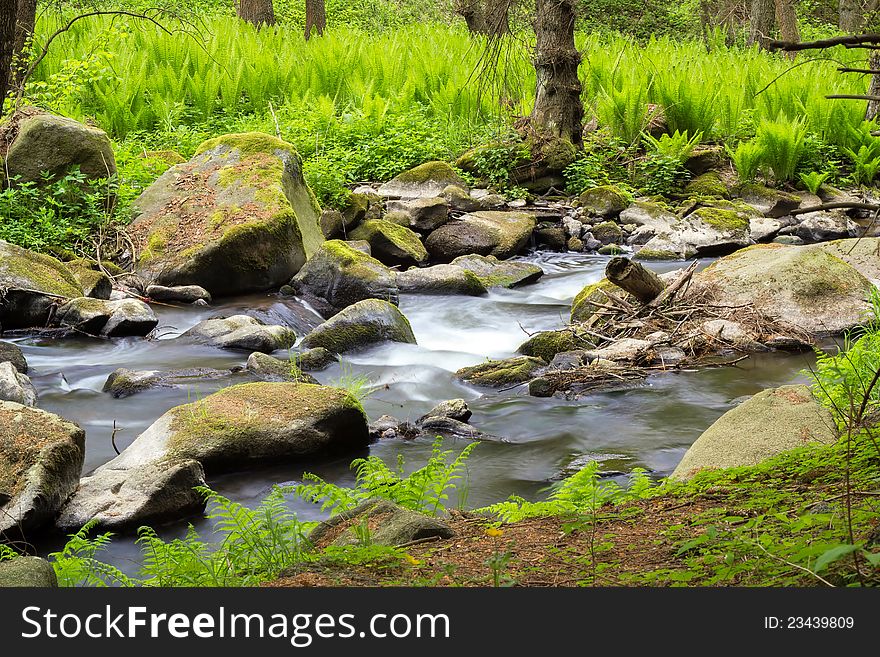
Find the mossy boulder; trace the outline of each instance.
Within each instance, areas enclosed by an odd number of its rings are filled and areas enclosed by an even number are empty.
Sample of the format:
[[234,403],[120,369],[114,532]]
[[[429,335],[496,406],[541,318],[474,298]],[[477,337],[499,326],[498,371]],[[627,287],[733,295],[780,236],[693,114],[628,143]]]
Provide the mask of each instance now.
[[617,223],[610,221],[606,221],[597,224],[592,227],[590,231],[595,239],[601,242],[605,245],[619,245],[623,240],[623,231]]
[[268,353],[281,349],[287,349],[293,346],[297,338],[294,330],[284,326],[269,326],[253,317],[245,315],[236,315],[228,318],[215,318],[202,321],[184,333],[179,339],[193,341],[218,347],[223,349],[238,350],[251,352],[256,351]]
[[332,364],[338,361],[337,356],[328,350],[322,347],[318,347],[300,352],[295,355],[295,360],[298,367],[303,371],[307,372],[324,370]]
[[764,218],[758,212],[746,204],[720,199],[701,203],[691,212],[682,217],[665,230],[657,230],[654,237],[645,243],[644,248],[651,252],[671,252],[682,258],[724,255],[754,243],[752,236],[752,221]]
[[365,525],[370,527],[370,544],[395,547],[430,539],[448,539],[454,537],[454,532],[447,523],[439,519],[400,506],[384,499],[372,499],[361,503],[352,509],[343,512],[319,524],[309,535],[309,542],[320,549],[330,546],[354,546],[363,544],[362,536],[358,532],[359,528]]
[[578,197],[578,205],[591,215],[607,218],[616,217],[631,204],[633,199],[627,192],[613,185],[603,185],[586,190]]
[[333,353],[339,354],[362,349],[387,341],[416,344],[416,340],[408,321],[396,306],[380,299],[366,299],[350,306],[317,327],[303,339],[302,346],[306,348],[322,347]]
[[793,229],[795,234],[807,243],[814,243],[856,237],[861,233],[858,225],[842,210],[831,210],[806,213],[798,217],[799,222]]
[[21,349],[15,344],[8,342],[0,341],[0,363],[9,362],[15,367],[18,372],[25,374],[28,372],[28,363]]
[[108,301],[86,297],[77,297],[59,307],[54,321],[59,325],[73,328],[79,332],[91,335],[109,337],[145,336],[152,332],[158,324],[158,318],[147,304],[137,299],[123,299],[115,301]]
[[714,197],[726,199],[730,198],[730,190],[717,172],[713,171],[709,171],[696,177],[687,184],[682,192],[681,196],[686,197]]
[[502,262],[493,256],[468,255],[457,258],[451,263],[473,273],[487,289],[496,287],[511,288],[535,282],[543,276],[544,272],[539,266],[531,263],[508,260]]
[[549,363],[558,353],[572,351],[584,348],[591,345],[578,335],[575,329],[570,330],[542,331],[532,336],[517,349],[518,353],[539,358]]
[[317,384],[318,382],[311,376],[300,369],[296,358],[292,357],[286,360],[282,360],[261,352],[254,352],[249,357],[246,364],[247,371],[255,375],[262,380],[284,382],[283,381]]
[[88,261],[83,259],[66,262],[65,265],[76,279],[83,291],[83,296],[104,300],[109,300],[113,289],[113,283],[109,276],[99,269],[94,268],[93,264]]
[[108,393],[115,398],[125,398],[155,388],[170,388],[191,387],[206,381],[226,378],[235,375],[238,370],[206,368],[188,368],[168,370],[133,370],[125,368],[118,368],[108,376],[101,391]]
[[608,304],[608,298],[603,294],[603,290],[607,290],[619,296],[625,296],[625,293],[619,288],[608,280],[604,278],[599,281],[587,285],[574,297],[571,308],[570,319],[573,324],[587,321],[600,308],[590,303],[592,301],[604,304]]
[[56,575],[53,567],[46,559],[30,556],[24,556],[0,562],[0,588],[57,588],[58,584]]
[[455,376],[469,383],[482,386],[499,387],[513,385],[526,382],[535,376],[547,363],[539,358],[524,356],[501,360],[489,361],[473,366],[462,368],[456,372]]
[[210,474],[233,470],[237,471],[324,454],[352,453],[364,449],[369,441],[366,416],[358,401],[345,390],[304,383],[250,383],[226,388],[193,403],[173,408],[163,415],[118,456],[81,481],[78,490],[62,512],[59,525],[65,528],[77,527],[94,517],[102,527],[137,526],[196,512],[205,504],[190,489],[204,479],[202,468]]
[[397,275],[397,283],[401,293],[436,294],[457,294],[475,296],[486,294],[487,290],[477,275],[461,266],[453,264],[440,264],[429,267],[423,268],[412,268]]
[[137,250],[137,272],[148,281],[164,286],[199,285],[216,297],[276,288],[289,280],[318,249],[324,240],[319,223],[320,210],[313,194],[303,179],[301,161],[294,147],[272,136],[260,133],[229,134],[203,143],[189,162],[172,167],[141,195],[134,205],[134,221],[128,229]]
[[76,488],[83,465],[85,449],[85,433],[80,427],[54,414],[12,402],[0,402],[0,541],[31,536],[51,522],[61,507]]
[[26,108],[10,118],[9,125],[15,125],[15,135],[10,144],[7,140],[12,135],[5,135],[4,141],[9,144],[5,157],[4,168],[9,177],[18,177],[17,184],[30,182],[43,183],[45,171],[54,179],[63,177],[76,167],[90,180],[104,179],[115,175],[117,170],[113,150],[107,134],[98,128],[86,125],[68,118],[41,112],[32,108]]
[[644,247],[635,252],[633,259],[647,261],[661,261],[683,259],[684,255],[680,252],[677,252],[670,249],[662,249]]
[[855,239],[844,239],[827,242],[810,247],[833,255],[851,266],[880,288],[880,247],[880,237],[863,237]]
[[396,304],[399,296],[395,273],[379,261],[340,240],[332,240],[325,243],[307,263],[290,283],[292,291],[310,303],[325,317],[329,317],[348,306],[364,299],[377,298]]
[[736,196],[762,214],[768,217],[777,218],[785,216],[801,205],[802,200],[800,196],[780,190],[774,189],[758,184],[751,183],[739,186],[736,190]]
[[791,385],[762,391],[726,413],[702,434],[688,450],[672,474],[673,479],[686,480],[703,470],[755,465],[780,453],[812,443],[832,443],[836,441],[835,424],[831,415],[812,395],[809,388],[803,385]]
[[840,258],[817,247],[786,246],[777,244],[754,245],[718,260],[694,277],[696,283],[710,285],[718,294],[716,303],[734,306],[751,302],[757,310],[817,337],[838,334],[867,321],[872,283],[853,267]]
[[724,147],[719,145],[698,145],[688,156],[683,163],[686,170],[695,176],[699,176],[712,169],[720,168],[727,161],[727,157]]
[[467,189],[467,185],[448,163],[440,161],[431,161],[404,172],[382,185],[378,191],[379,195],[385,197],[408,198],[427,198],[438,197],[447,186],[452,185]]
[[[445,198],[434,197],[395,201],[388,201],[387,206],[388,213],[402,213],[407,219],[406,225],[414,231],[429,232],[447,223],[449,216],[449,204]],[[456,189],[469,198],[467,192],[457,187],[451,187],[447,189]]]
[[647,199],[637,199],[627,208],[621,212],[618,220],[620,224],[633,224],[638,227],[645,227],[657,232],[668,231],[677,220],[676,216],[665,204]]
[[428,258],[428,254],[418,235],[408,228],[383,220],[371,220],[365,222],[351,233],[351,239],[367,241],[370,245],[372,256],[384,264],[391,266],[407,266],[416,265],[426,262]]
[[528,245],[536,224],[534,215],[522,212],[480,211],[465,215],[438,228],[427,237],[425,245],[434,260],[441,262],[449,262],[460,256],[473,254],[494,256],[500,259],[510,258],[525,249]]
[[57,302],[83,296],[83,290],[73,273],[58,260],[50,256],[36,253],[4,241],[0,240],[0,289],[4,290],[4,301],[0,306],[0,325],[5,329],[40,327],[45,326],[54,306]]

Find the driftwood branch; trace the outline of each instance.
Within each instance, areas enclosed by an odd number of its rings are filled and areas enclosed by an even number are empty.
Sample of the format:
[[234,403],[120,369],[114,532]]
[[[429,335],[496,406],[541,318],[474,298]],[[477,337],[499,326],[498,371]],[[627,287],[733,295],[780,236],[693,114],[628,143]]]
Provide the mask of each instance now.
[[875,74],[880,74],[880,69],[871,69],[857,68],[843,67],[839,67],[836,71],[843,73],[852,73]]
[[660,294],[647,304],[648,308],[654,308],[658,307],[675,294],[691,279],[699,263],[695,261],[685,269],[674,282],[665,288]]
[[615,257],[610,260],[606,268],[606,276],[609,281],[632,295],[644,304],[648,304],[664,291],[666,285],[656,274],[639,263],[627,258]]
[[860,202],[836,202],[832,203],[827,203],[809,207],[796,209],[788,213],[792,216],[795,216],[812,212],[836,209],[858,209],[874,211],[880,211],[880,205]]
[[835,94],[824,96],[828,99],[846,99],[868,101],[880,101],[880,96],[876,95],[843,94]]
[[780,40],[770,40],[765,43],[765,47],[770,50],[781,50],[790,52],[795,51],[830,48],[838,45],[851,46],[860,46],[865,45],[880,44],[880,34],[865,34],[861,35],[848,35],[819,40],[808,42],[796,42]]

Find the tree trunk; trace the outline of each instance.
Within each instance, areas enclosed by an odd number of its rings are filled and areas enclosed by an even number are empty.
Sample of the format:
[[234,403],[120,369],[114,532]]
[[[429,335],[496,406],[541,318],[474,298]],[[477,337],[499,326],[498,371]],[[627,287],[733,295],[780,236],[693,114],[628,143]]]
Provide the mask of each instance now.
[[762,48],[766,48],[766,43],[772,39],[772,32],[775,22],[775,0],[752,0],[751,6],[750,17],[749,45],[757,44]]
[[[800,37],[795,9],[794,0],[775,0],[776,5],[775,10],[776,19],[780,32],[780,38],[785,41],[795,43],[800,42]],[[796,55],[795,51],[786,54],[790,59],[794,59]]]
[[265,25],[275,25],[275,18],[273,4],[272,0],[238,0],[237,6],[238,16],[242,19],[258,27]]
[[666,285],[656,274],[639,263],[627,258],[617,257],[611,259],[606,267],[606,276],[609,281],[635,297],[644,304],[648,304],[664,291]]
[[[869,121],[876,119],[880,113],[880,101],[870,100],[868,102],[865,119]],[[870,86],[867,94],[873,96],[880,96],[880,74],[875,74],[871,76]],[[869,60],[868,68],[875,70],[880,70],[880,52],[876,51],[872,51]]]
[[318,36],[322,36],[326,27],[326,17],[325,0],[306,0],[306,14],[305,37],[307,41],[310,39],[313,29],[317,31]]
[[488,30],[484,13],[480,0],[457,0],[455,6],[455,12],[463,17],[471,34],[488,34]]
[[863,24],[862,0],[839,0],[839,29],[850,34],[855,34],[860,32]]
[[536,98],[531,117],[531,125],[539,135],[567,139],[577,146],[582,146],[582,124],[584,109],[581,97],[582,86],[577,73],[582,58],[575,45],[574,34],[575,19],[574,0],[537,0],[535,24],[536,38],[536,48],[533,61],[537,76]]
[[0,5],[0,114],[2,114],[2,105],[9,90],[12,71],[12,63],[18,5],[18,0],[1,0]]
[[29,52],[25,50],[29,44],[28,40],[32,37],[35,27],[36,18],[37,0],[18,0],[18,4],[14,45],[13,49],[14,57],[20,58],[12,74],[13,83],[17,83],[22,72],[26,68],[29,57]]
[[503,36],[510,33],[509,12],[512,0],[486,0],[486,4],[484,12],[485,27],[488,35],[495,37]]

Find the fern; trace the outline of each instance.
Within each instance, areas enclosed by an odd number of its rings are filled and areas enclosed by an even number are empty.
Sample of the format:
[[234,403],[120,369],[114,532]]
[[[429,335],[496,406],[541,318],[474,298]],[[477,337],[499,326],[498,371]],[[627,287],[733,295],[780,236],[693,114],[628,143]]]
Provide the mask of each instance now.
[[800,181],[810,193],[815,195],[831,174],[827,172],[823,172],[812,171],[812,172],[799,174]]
[[733,163],[738,175],[740,182],[746,183],[754,181],[761,165],[764,159],[765,150],[761,143],[754,141],[744,141],[739,143],[735,151],[726,145],[725,148]]
[[63,587],[92,586],[107,586],[112,584],[124,586],[133,586],[135,581],[113,566],[97,560],[95,556],[110,544],[112,533],[101,534],[93,538],[89,538],[89,534],[96,525],[97,521],[89,521],[79,531],[71,536],[61,551],[49,554],[49,559],[53,566],[59,585]]
[[11,560],[20,556],[18,552],[6,545],[0,543],[0,562]]
[[693,151],[701,142],[703,136],[703,132],[697,132],[693,137],[689,137],[688,131],[680,132],[677,129],[672,135],[668,134],[663,134],[658,140],[646,132],[643,136],[644,141],[659,155],[671,158],[682,164],[686,161]]

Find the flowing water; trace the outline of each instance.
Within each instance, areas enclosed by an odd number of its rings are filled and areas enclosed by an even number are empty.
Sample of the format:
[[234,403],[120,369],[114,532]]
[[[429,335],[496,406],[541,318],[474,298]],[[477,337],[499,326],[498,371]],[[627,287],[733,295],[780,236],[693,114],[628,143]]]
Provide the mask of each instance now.
[[[567,321],[571,300],[583,286],[601,279],[608,258],[592,255],[536,253],[524,259],[539,264],[547,273],[538,283],[513,290],[494,291],[484,297],[404,295],[399,305],[411,323],[419,345],[388,344],[346,357],[343,362],[314,375],[322,383],[332,384],[351,377],[368,376],[371,392],[364,405],[372,420],[386,413],[403,420],[417,418],[441,400],[463,397],[474,413],[470,423],[482,431],[507,438],[507,443],[483,443],[471,454],[464,491],[470,508],[500,501],[513,494],[535,499],[574,458],[599,458],[606,469],[626,471],[641,466],[659,477],[670,474],[688,446],[718,417],[744,397],[766,388],[805,379],[800,372],[811,363],[810,356],[773,353],[756,355],[734,367],[665,373],[652,376],[643,386],[629,390],[596,394],[574,401],[529,397],[524,385],[506,392],[468,386],[452,377],[456,369],[492,358],[511,356],[531,332],[562,327]],[[221,387],[251,380],[246,372],[177,389],[154,389],[118,401],[100,390],[114,369],[163,370],[196,367],[230,368],[243,365],[248,355],[177,342],[173,338],[196,323],[216,314],[248,313],[270,323],[286,323],[303,335],[321,319],[298,301],[266,294],[226,301],[211,308],[176,308],[155,305],[161,329],[159,340],[23,339],[16,341],[27,356],[40,407],[79,423],[87,432],[85,474],[116,456],[110,440],[116,426],[116,444],[121,450],[169,408],[204,397]],[[337,484],[353,483],[349,462],[360,454],[329,461],[324,459],[210,478],[210,486],[234,500],[253,506],[277,483],[300,482],[303,472],[313,472]],[[422,465],[430,454],[431,439],[379,441],[368,450],[393,465],[402,454],[410,469]],[[129,571],[135,570],[139,553],[131,537],[118,537],[104,557]],[[303,520],[321,517],[318,507],[296,500],[290,502]],[[185,532],[186,520],[161,529],[166,538]],[[38,546],[43,553],[57,548],[62,539],[56,538]],[[207,532],[209,522],[195,518],[195,526]],[[447,446],[460,450],[465,443],[448,440]],[[658,272],[678,267],[672,264],[657,264]]]

